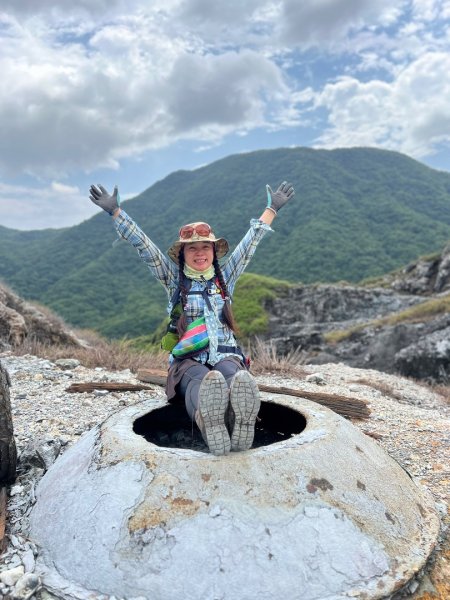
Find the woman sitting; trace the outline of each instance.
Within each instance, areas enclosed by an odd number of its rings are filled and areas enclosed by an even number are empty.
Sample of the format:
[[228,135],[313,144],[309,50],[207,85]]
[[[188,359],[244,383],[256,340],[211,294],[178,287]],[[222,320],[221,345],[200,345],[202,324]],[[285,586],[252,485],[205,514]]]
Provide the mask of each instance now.
[[169,249],[167,257],[121,208],[117,186],[111,196],[103,186],[90,186],[90,199],[113,217],[117,233],[136,248],[142,260],[167,291],[169,299],[168,311],[176,325],[178,342],[172,347],[166,390],[168,401],[183,397],[189,415],[196,422],[211,453],[215,455],[225,455],[232,451],[243,451],[252,447],[256,419],[260,406],[259,392],[256,382],[247,369],[246,361],[236,341],[236,326],[232,312],[231,299],[237,280],[247,266],[258,244],[267,232],[271,230],[270,226],[279,209],[295,195],[291,184],[283,182],[275,192],[267,185],[267,205],[259,219],[253,219],[246,234],[221,267],[219,260],[229,252],[228,242],[223,238],[217,238],[208,223],[196,222],[181,227],[178,238]]

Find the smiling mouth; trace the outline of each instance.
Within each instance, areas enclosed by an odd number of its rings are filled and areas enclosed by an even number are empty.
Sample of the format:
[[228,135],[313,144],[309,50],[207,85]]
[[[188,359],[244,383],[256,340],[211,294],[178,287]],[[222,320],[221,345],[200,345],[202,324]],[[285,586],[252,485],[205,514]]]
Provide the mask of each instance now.
[[203,269],[208,267],[209,263],[207,259],[198,259],[193,261],[193,263],[198,270],[203,270]]

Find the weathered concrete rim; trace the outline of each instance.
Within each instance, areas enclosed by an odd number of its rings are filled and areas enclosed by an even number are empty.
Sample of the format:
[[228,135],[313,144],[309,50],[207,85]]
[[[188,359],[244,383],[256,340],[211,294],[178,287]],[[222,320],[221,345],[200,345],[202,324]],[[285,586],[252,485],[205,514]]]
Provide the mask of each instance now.
[[[298,398],[294,399],[289,396],[277,395],[275,402],[269,394],[264,394],[263,401],[276,405],[287,407],[305,417],[306,423],[304,430],[287,440],[276,442],[269,445],[251,449],[245,452],[257,455],[261,453],[282,451],[288,447],[296,447],[319,439],[329,434],[323,427],[323,421],[326,417],[329,426],[331,416],[337,416],[336,426],[338,426],[339,415],[328,409],[305,399]],[[155,410],[169,406],[166,399],[149,399],[117,411],[111,415],[100,424],[101,431],[107,425],[113,424],[111,429],[120,435],[124,433],[123,422],[128,418],[133,422]],[[190,458],[215,462],[226,460],[231,460],[239,455],[239,453],[231,453],[225,457],[217,456],[187,448],[175,448],[158,445],[146,440],[141,435],[133,433],[135,437],[134,443],[141,449],[147,451],[150,446],[155,453],[183,455]],[[308,404],[299,409],[299,400]],[[116,421],[114,417],[119,414],[123,417]]]

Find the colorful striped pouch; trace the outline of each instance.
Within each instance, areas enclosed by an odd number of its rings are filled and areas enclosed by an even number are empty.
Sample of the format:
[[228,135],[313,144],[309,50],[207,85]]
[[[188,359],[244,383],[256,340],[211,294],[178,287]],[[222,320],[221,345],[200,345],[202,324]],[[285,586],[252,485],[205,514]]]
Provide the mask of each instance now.
[[177,358],[186,358],[204,350],[209,344],[209,340],[204,316],[189,324],[186,331],[172,351],[173,356]]

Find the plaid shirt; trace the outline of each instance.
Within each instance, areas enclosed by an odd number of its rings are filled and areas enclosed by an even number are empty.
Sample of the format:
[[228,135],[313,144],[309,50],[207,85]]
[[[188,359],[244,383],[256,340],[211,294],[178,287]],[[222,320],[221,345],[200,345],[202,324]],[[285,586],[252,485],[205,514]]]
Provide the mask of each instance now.
[[[142,261],[147,265],[151,272],[161,283],[167,291],[169,303],[166,311],[170,314],[172,307],[170,301],[179,283],[179,273],[178,266],[157,247],[122,209],[119,215],[113,220],[119,236],[135,247]],[[208,351],[203,352],[195,357],[196,361],[213,365],[232,353],[219,353],[217,349],[218,345],[238,346],[232,331],[221,320],[224,301],[217,287],[209,297],[211,308],[207,307],[201,294],[189,295],[185,312],[188,323],[204,315],[210,341]],[[267,232],[272,230],[270,226],[257,219],[252,219],[250,228],[231,254],[220,266],[230,295],[232,295],[238,278],[242,274],[252,257],[258,244]],[[202,291],[208,287],[208,281],[200,281],[192,280],[190,291]]]

